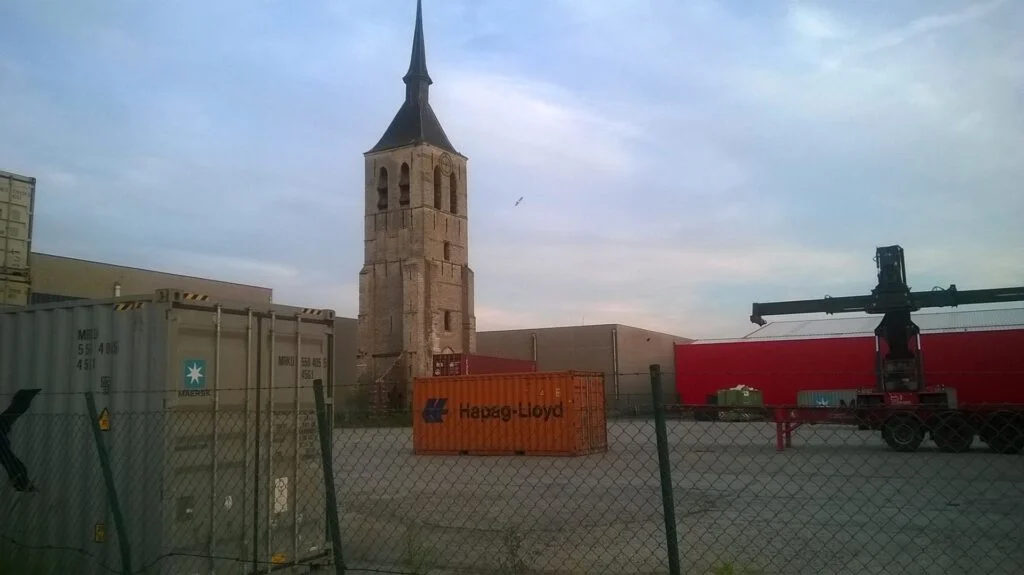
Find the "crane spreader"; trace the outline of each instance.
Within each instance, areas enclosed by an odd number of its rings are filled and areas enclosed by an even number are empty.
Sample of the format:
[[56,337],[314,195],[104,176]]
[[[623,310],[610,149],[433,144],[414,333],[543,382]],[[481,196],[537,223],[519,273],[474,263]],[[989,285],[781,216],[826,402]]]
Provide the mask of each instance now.
[[876,382],[874,389],[859,390],[854,409],[862,427],[881,430],[884,441],[896,451],[915,451],[929,432],[938,447],[944,451],[958,452],[970,449],[976,434],[996,452],[1018,453],[1024,450],[1024,406],[996,406],[958,409],[955,398],[955,389],[928,387],[924,378],[919,327],[913,322],[912,313],[927,308],[1024,301],[1024,287],[966,290],[957,290],[955,283],[948,287],[915,292],[908,286],[904,250],[900,245],[876,247],[877,284],[870,294],[753,304],[750,321],[765,326],[764,316],[821,313],[829,314],[863,312],[883,316],[874,331],[875,341]]

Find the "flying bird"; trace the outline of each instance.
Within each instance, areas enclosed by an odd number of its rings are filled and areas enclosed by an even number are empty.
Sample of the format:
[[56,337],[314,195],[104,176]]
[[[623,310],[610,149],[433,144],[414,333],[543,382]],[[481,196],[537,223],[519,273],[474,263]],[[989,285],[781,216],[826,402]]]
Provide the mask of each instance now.
[[522,195],[515,203],[514,206],[518,206],[519,204],[523,199]]
[[13,487],[18,491],[23,492],[35,490],[28,477],[27,467],[12,451],[8,435],[17,419],[27,411],[33,399],[42,390],[38,389],[22,389],[17,391],[12,399],[8,408],[0,414],[0,464],[5,470]]

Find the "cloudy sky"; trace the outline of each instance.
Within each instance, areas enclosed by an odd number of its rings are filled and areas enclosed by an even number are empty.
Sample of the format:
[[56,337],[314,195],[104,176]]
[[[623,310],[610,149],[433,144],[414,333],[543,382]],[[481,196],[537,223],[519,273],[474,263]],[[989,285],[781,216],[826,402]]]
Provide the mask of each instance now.
[[[696,337],[732,337],[754,329],[747,319],[752,301],[857,294],[874,286],[874,246],[899,243],[905,248],[914,289],[956,283],[960,289],[1024,285],[1024,1],[866,0],[799,2],[756,0],[425,0],[424,13],[432,103],[454,145],[470,158],[470,246],[480,330],[614,321]],[[0,11],[0,168],[38,177],[34,247],[38,251],[269,286],[280,303],[335,308],[341,316],[357,314],[357,274],[362,264],[362,153],[376,142],[402,101],[415,7],[415,0],[3,0]]]

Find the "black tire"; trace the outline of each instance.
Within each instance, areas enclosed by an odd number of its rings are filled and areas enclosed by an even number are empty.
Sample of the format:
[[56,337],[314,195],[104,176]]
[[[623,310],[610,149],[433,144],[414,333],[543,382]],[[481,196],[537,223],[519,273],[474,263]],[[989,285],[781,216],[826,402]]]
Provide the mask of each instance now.
[[1000,414],[992,417],[987,424],[986,441],[993,452],[1004,454],[1020,454],[1024,449],[1024,418]]
[[948,453],[961,453],[969,451],[973,444],[975,437],[974,429],[964,418],[957,414],[949,414],[938,419],[931,432],[932,439],[940,451]]
[[882,436],[887,445],[896,452],[913,452],[917,450],[925,438],[925,429],[918,418],[907,414],[891,416],[882,426]]

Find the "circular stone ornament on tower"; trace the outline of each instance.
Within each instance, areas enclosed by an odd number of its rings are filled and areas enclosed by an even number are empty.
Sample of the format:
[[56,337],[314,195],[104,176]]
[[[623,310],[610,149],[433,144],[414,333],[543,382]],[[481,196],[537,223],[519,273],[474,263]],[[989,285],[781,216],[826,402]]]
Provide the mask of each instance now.
[[442,175],[447,177],[452,173],[453,169],[453,163],[451,157],[448,153],[442,153],[439,163],[440,169]]

